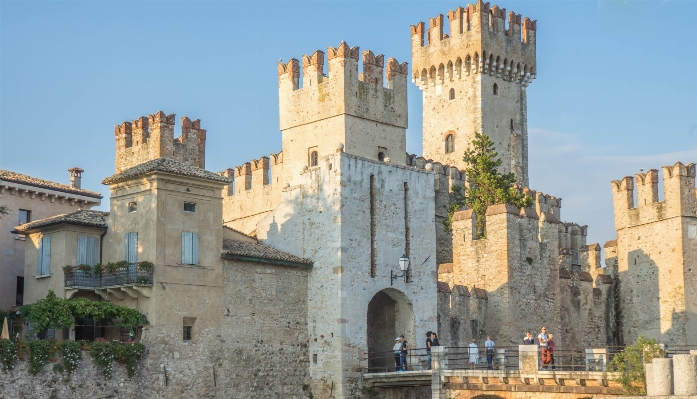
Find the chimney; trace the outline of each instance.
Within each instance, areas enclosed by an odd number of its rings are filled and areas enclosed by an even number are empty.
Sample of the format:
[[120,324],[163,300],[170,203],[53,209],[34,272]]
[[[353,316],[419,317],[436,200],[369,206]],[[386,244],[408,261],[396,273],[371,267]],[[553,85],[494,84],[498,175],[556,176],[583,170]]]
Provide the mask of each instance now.
[[70,187],[73,188],[80,189],[81,187],[81,175],[84,170],[78,167],[74,167],[69,169],[70,175]]

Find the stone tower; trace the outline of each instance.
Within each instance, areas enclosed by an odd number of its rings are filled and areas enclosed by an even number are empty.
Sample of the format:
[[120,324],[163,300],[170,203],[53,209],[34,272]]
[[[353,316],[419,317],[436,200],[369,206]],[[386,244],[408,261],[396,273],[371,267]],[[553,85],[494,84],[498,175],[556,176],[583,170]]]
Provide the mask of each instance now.
[[503,161],[502,172],[514,172],[519,184],[528,185],[526,86],[536,77],[536,22],[513,12],[507,14],[508,24],[505,23],[506,10],[495,6],[491,7],[480,0],[475,4],[448,12],[449,34],[444,33],[444,16],[439,15],[429,20],[428,31],[423,21],[411,27],[412,47],[413,80],[423,92],[423,153],[426,158],[463,169],[462,155],[478,132],[488,135],[494,142],[499,155]]
[[[328,77],[324,73],[325,54],[320,49],[310,56],[304,55],[302,59],[302,83],[298,59],[292,59],[287,63],[278,63],[280,126],[282,134],[284,173],[284,182],[293,184],[303,168],[317,166],[317,159],[335,152],[340,142],[346,153],[380,161],[388,156],[394,164],[405,165],[407,114],[406,79],[408,71],[407,65],[390,58],[385,63],[383,55],[374,55],[369,49],[362,52],[363,72],[358,74],[359,48],[342,43],[336,48],[328,47]],[[382,77],[386,71],[386,79]]]

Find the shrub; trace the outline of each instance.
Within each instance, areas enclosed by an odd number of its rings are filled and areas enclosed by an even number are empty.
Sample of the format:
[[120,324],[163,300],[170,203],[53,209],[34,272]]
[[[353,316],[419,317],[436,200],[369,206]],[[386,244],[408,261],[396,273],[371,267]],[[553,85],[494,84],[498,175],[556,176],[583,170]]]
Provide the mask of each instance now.
[[55,341],[43,340],[35,340],[28,343],[30,357],[29,358],[30,365],[29,366],[29,374],[36,375],[48,361],[54,357],[56,350]]
[[626,395],[639,396],[646,395],[645,363],[650,363],[655,358],[661,357],[665,356],[665,352],[653,338],[649,339],[641,335],[635,343],[627,347],[613,358],[609,365],[609,370],[619,373],[618,381],[622,385]]
[[7,339],[0,339],[0,363],[4,372],[14,369],[14,364],[18,358],[16,345],[14,341]]

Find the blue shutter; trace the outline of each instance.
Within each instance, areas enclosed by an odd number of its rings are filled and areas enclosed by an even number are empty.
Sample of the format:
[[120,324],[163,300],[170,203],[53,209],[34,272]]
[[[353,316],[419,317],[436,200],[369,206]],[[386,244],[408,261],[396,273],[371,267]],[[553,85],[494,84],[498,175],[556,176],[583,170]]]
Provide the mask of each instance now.
[[131,232],[126,234],[125,247],[125,260],[130,263],[137,263],[137,245],[138,232]]
[[87,264],[88,260],[87,259],[87,237],[85,236],[78,236],[77,239],[77,265],[83,264]]
[[86,248],[87,248],[86,252],[88,264],[93,266],[98,263],[99,243],[98,238],[94,237],[87,237]]
[[188,232],[182,232],[182,258],[181,263],[186,265],[191,264],[193,259],[192,248],[192,233]]
[[191,233],[192,237],[192,264],[197,265],[198,265],[199,261],[199,235],[196,233]]
[[43,237],[38,240],[37,262],[37,268],[36,275],[38,276],[42,275],[43,251]]
[[50,270],[51,248],[51,236],[43,236],[42,239],[42,256],[41,271],[41,275],[46,275],[50,274]]

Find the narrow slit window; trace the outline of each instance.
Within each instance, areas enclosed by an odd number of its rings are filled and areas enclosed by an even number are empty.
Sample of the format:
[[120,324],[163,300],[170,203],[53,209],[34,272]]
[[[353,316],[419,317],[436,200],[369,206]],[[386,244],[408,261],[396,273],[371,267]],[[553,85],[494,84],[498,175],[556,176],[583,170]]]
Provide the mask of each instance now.
[[449,100],[454,100],[455,98],[455,92],[454,88],[451,88],[449,92]]
[[191,341],[192,339],[192,326],[183,326],[183,341]]
[[314,167],[318,165],[318,152],[316,151],[312,151],[310,154],[310,167]]
[[494,82],[493,89],[493,95],[498,95],[498,85],[495,83]]
[[454,136],[453,134],[449,134],[446,138],[445,143],[445,153],[451,153],[455,151],[454,146]]

